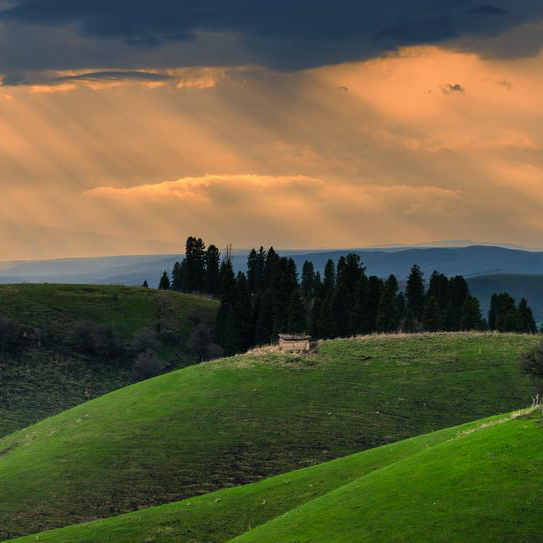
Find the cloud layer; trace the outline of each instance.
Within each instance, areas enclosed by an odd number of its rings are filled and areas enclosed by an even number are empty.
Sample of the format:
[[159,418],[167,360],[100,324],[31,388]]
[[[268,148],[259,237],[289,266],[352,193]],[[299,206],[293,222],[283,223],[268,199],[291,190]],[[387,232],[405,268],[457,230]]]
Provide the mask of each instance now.
[[98,93],[87,85],[110,85],[108,80],[66,82],[42,87],[59,90],[65,85],[75,85],[71,92],[36,92],[35,86],[19,85],[0,88],[0,219],[174,242],[196,232],[219,244],[254,245],[267,242],[282,247],[354,246],[447,239],[470,239],[540,246],[543,223],[543,107],[539,98],[543,94],[542,55],[518,59],[484,58],[472,53],[454,52],[436,47],[412,47],[389,57],[289,73],[245,69],[197,68],[161,72],[175,77],[157,89],[144,83],[110,86]]
[[[504,54],[503,43],[491,41],[520,26],[538,23],[543,16],[543,4],[536,0],[495,0],[490,3],[473,0],[454,2],[447,0],[343,0],[336,2],[324,0],[158,0],[151,2],[144,0],[16,0],[4,3],[0,18],[3,28],[0,38],[4,57],[0,62],[1,71],[40,69],[87,69],[98,66],[128,69],[135,66],[156,68],[201,65],[223,66],[256,64],[283,70],[299,69],[375,57],[403,46],[446,42],[487,54]],[[534,49],[533,37],[529,31],[515,36],[515,50],[519,53]],[[20,47],[13,47],[15,39]]]

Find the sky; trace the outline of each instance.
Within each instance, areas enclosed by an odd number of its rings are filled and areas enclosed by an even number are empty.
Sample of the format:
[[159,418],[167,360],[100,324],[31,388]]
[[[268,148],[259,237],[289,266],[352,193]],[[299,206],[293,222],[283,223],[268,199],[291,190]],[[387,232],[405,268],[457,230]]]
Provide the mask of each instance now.
[[[203,237],[208,243],[289,248],[359,247],[459,239],[543,248],[543,3],[538,1],[346,0],[107,0],[0,0],[0,228],[9,224],[10,239],[1,236],[0,259],[133,253],[153,250],[146,239],[182,245],[188,234]],[[52,243],[50,237],[60,233],[73,243]]]

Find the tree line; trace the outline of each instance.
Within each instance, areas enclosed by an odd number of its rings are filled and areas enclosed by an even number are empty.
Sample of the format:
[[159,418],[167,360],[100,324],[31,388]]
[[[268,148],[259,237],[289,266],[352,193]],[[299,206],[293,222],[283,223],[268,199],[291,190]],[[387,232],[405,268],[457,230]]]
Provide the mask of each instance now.
[[243,352],[252,347],[273,342],[279,333],[308,333],[314,338],[323,339],[373,333],[489,330],[535,333],[537,329],[532,312],[524,298],[517,304],[508,293],[495,294],[492,298],[488,320],[483,317],[478,299],[472,296],[467,282],[463,276],[448,277],[436,271],[432,273],[426,286],[422,271],[418,265],[413,266],[402,291],[396,277],[392,274],[386,279],[367,274],[358,254],[353,253],[326,262],[322,276],[310,261],[305,261],[299,276],[294,259],[280,256],[272,247],[251,250],[248,256],[246,272],[234,273],[230,258],[223,258],[215,245],[206,246],[200,238],[188,237],[185,258],[174,265],[171,276],[164,272],[158,288],[206,294],[219,298],[221,302],[215,325],[215,339],[227,354]]

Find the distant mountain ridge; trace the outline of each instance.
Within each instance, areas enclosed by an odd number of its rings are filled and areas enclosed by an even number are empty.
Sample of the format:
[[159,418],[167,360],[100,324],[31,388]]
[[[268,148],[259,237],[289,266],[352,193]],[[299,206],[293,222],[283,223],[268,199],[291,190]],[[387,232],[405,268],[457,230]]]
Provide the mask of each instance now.
[[[335,260],[351,251],[359,254],[368,274],[386,277],[393,272],[401,282],[406,277],[413,264],[419,264],[427,279],[435,269],[449,276],[460,274],[467,278],[474,293],[480,300],[486,313],[491,292],[507,291],[516,297],[525,296],[533,308],[537,320],[543,321],[543,252],[484,245],[474,245],[466,247],[456,247],[389,249],[287,250],[278,249],[279,253],[294,259],[300,272],[305,259],[312,261],[316,269],[322,271],[328,258]],[[146,279],[151,287],[156,287],[160,276],[164,270],[171,271],[174,263],[183,258],[180,254],[169,254],[76,258],[8,262],[0,263],[0,284],[29,282],[34,283],[46,282],[139,285]],[[232,258],[235,270],[245,270],[248,250],[237,250]]]
[[[370,249],[302,250],[297,251],[277,249],[279,253],[294,259],[299,269],[305,260],[312,261],[316,269],[322,271],[328,259],[336,260],[352,251],[359,254],[368,274],[386,277],[393,272],[400,280],[405,278],[413,264],[418,264],[427,277],[435,269],[449,275],[461,274],[467,277],[502,274],[543,274],[543,251],[531,251],[484,245],[474,245],[466,247],[387,249]],[[13,282],[39,282],[56,280],[71,283],[78,282],[119,283],[131,285],[141,284],[142,280],[148,280],[150,285],[156,284],[161,273],[172,268],[174,263],[182,258],[180,254],[167,254],[100,257],[74,258],[4,262],[0,267],[0,283]],[[245,270],[248,250],[241,250],[234,253],[232,259],[235,270]]]

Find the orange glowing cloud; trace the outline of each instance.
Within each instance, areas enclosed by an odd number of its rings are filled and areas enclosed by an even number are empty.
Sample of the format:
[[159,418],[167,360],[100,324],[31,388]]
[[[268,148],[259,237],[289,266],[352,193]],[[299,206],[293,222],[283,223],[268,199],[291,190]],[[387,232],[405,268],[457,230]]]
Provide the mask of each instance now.
[[9,89],[9,99],[0,100],[0,186],[3,196],[0,206],[0,219],[174,241],[193,231],[215,242],[248,245],[273,243],[279,246],[354,246],[447,239],[462,239],[539,245],[543,198],[543,102],[543,55],[524,59],[483,59],[475,55],[433,47],[417,47],[380,59],[280,74],[265,70],[208,68],[165,71],[172,79],[162,82],[138,82],[110,86],[108,92],[94,92],[87,81],[68,92],[28,92],[29,87],[15,86]]

